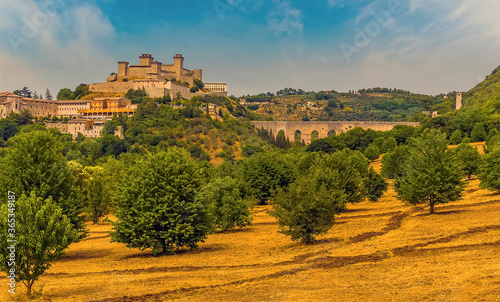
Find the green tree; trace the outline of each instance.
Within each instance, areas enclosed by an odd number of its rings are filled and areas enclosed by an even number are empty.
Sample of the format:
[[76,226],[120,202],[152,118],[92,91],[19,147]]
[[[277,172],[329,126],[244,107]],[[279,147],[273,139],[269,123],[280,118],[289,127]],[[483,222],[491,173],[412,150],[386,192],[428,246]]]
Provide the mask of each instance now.
[[[15,280],[23,282],[27,288],[27,296],[31,296],[34,283],[44,272],[50,268],[52,261],[60,259],[64,256],[64,252],[72,242],[77,241],[78,235],[70,221],[62,212],[61,208],[50,198],[44,200],[33,193],[28,197],[24,195],[2,195],[18,198],[15,203],[15,207],[8,206],[5,202],[0,209],[0,266],[3,271],[11,274],[9,262],[12,246],[7,240],[18,240],[15,244]],[[15,233],[11,233],[7,230],[15,228]]]
[[394,179],[398,176],[401,176],[403,173],[403,168],[405,164],[409,157],[410,151],[411,150],[409,146],[398,146],[390,153],[385,154],[382,158],[382,165],[381,174],[385,177],[389,179]]
[[113,223],[113,230],[111,234],[112,241],[126,243],[128,247],[143,250],[151,247],[153,254],[173,254],[176,248],[188,247],[192,249],[197,247],[198,242],[203,242],[211,228],[210,218],[208,209],[209,205],[203,204],[195,198],[202,184],[202,172],[197,163],[191,160],[187,151],[177,148],[172,148],[165,152],[154,154],[148,154],[146,158],[133,166],[118,189],[117,193],[114,197],[117,221]]
[[57,95],[57,100],[71,100],[72,94],[72,90],[68,88],[64,88],[60,90]]
[[454,145],[457,145],[461,143],[463,138],[462,139],[462,134],[460,130],[458,129],[452,133],[452,134],[450,138],[450,143]]
[[397,147],[397,143],[395,139],[392,137],[390,137],[386,139],[382,145],[381,149],[381,153],[387,153],[391,152]]
[[52,197],[55,203],[62,208],[62,213],[68,217],[76,229],[83,234],[85,231],[85,216],[82,215],[84,203],[77,195],[74,188],[75,180],[72,175],[62,151],[62,145],[53,135],[46,131],[34,131],[26,133],[20,133],[10,140],[5,158],[0,159],[0,196],[7,196],[7,190],[15,192],[17,195],[33,193],[44,200]]
[[408,143],[410,138],[411,136],[412,138],[414,131],[415,133],[415,128],[411,126],[405,125],[396,125],[390,132],[390,136],[392,136],[396,141],[398,145],[404,145]]
[[19,131],[19,127],[18,124],[9,119],[0,119],[0,139],[2,139],[5,141],[12,137]]
[[239,186],[237,180],[230,177],[226,177],[224,178],[218,178],[213,180],[202,188],[198,196],[201,203],[210,205],[210,213],[213,220],[213,223],[216,228],[225,231],[238,227],[250,226],[252,221],[249,202],[243,200],[240,192],[238,188]]
[[104,125],[103,130],[102,128],[101,134],[102,136],[107,135],[115,135],[115,132],[117,128],[117,124],[116,122],[112,120],[108,120]]
[[30,124],[33,124],[33,120],[34,118],[32,114],[26,109],[24,109],[19,113],[17,113],[13,111],[9,113],[8,117],[7,118],[18,124],[16,125],[22,126]]
[[268,153],[264,152],[259,152],[250,157],[244,158],[242,161],[240,168],[240,173],[244,183],[248,185],[250,191],[249,193],[257,198],[262,203],[268,202],[273,192],[280,188],[287,188],[295,179],[295,172],[291,163],[286,157],[281,154],[272,152]]
[[376,145],[372,144],[365,149],[364,154],[365,157],[372,162],[380,157],[380,149]]
[[[279,232],[284,234],[290,236],[292,240],[299,240],[304,243],[309,244],[314,243],[316,235],[325,234],[334,224],[334,219],[338,209],[343,207],[346,202],[346,196],[340,188],[328,189],[328,184],[321,181],[321,176],[317,174],[322,170],[315,167],[308,175],[303,176],[291,185],[288,192],[286,192],[280,189],[276,197],[271,203],[274,208],[268,213],[277,219],[279,226]],[[340,180],[340,175],[337,171],[329,174],[330,178]]]
[[500,192],[500,143],[497,143],[492,147],[490,152],[484,155],[483,161],[479,169],[478,177],[480,181],[480,186],[483,188],[494,191]]
[[102,137],[99,141],[100,149],[100,154],[105,155],[112,155],[116,157],[125,152],[127,152],[127,146],[125,140],[120,139],[118,136],[107,134]]
[[110,200],[109,191],[104,181],[104,178],[101,171],[98,170],[93,173],[85,190],[85,195],[88,211],[92,220],[94,224],[98,223],[100,218],[104,217],[105,215],[109,213],[110,207]]
[[367,193],[367,198],[371,201],[377,201],[388,189],[388,184],[385,180],[383,176],[378,173],[371,166],[368,172],[368,176],[363,180],[363,185]]
[[[361,201],[366,197],[366,192],[362,184],[363,178],[367,177],[368,173],[369,162],[361,152],[347,149],[330,154],[325,154],[311,153],[301,158],[297,164],[299,175],[309,174],[313,171],[317,170],[314,175],[316,176],[321,175],[317,182],[326,185],[327,190],[332,190],[336,189],[343,190],[346,195],[346,202],[356,203]],[[336,210],[344,210],[344,204],[342,207]],[[343,176],[337,179],[336,174]]]
[[485,154],[486,153],[492,152],[491,151],[494,145],[496,145],[499,141],[500,143],[500,133],[499,135],[491,136],[486,142]]
[[500,131],[496,128],[491,128],[493,129],[489,130],[486,141],[488,141],[492,139],[492,138],[496,136],[500,136]]
[[463,143],[453,150],[456,154],[457,159],[461,162],[464,169],[464,171],[470,181],[472,175],[476,174],[479,168],[481,161],[480,155],[476,148],[467,143]]
[[485,131],[483,123],[476,123],[473,129],[471,134],[471,138],[472,142],[476,142],[485,141],[486,139],[486,131]]
[[85,84],[81,83],[83,84],[78,85],[75,89],[71,94],[70,99],[74,100],[79,99],[89,93],[89,86]]
[[202,80],[198,79],[194,79],[194,85],[196,85],[199,89],[203,89],[204,87],[204,82],[203,84]]
[[431,130],[427,129],[419,139],[415,139],[410,155],[403,168],[404,171],[402,176],[396,177],[395,181],[396,185],[395,188],[399,199],[403,200],[412,204],[417,204],[424,203],[430,205],[430,214],[434,213],[436,204],[452,202],[461,198],[465,185],[461,180],[463,173],[463,169],[459,161],[457,161],[454,153],[447,150],[448,143],[445,135],[434,129]]

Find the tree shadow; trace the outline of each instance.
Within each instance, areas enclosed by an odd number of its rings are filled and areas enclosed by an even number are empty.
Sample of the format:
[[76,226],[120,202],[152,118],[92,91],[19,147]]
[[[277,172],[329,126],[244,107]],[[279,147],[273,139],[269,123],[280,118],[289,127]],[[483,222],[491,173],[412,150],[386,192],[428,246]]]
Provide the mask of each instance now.
[[175,254],[169,255],[159,254],[161,255],[153,255],[152,251],[150,250],[145,251],[124,256],[120,260],[137,259],[146,259],[172,256],[188,254],[194,254],[194,255],[198,254],[221,251],[225,249],[225,245],[221,244],[212,244],[210,245],[206,245],[199,247],[196,249],[183,248],[175,251]]
[[428,213],[428,212],[415,215],[415,217],[421,217],[434,216],[449,215],[454,214],[458,214],[463,213],[469,211],[467,210],[455,210],[441,211],[437,210],[433,213]]
[[251,232],[253,231],[250,225],[246,227],[241,227],[224,231],[220,230],[216,231],[215,234],[227,234],[238,233]]

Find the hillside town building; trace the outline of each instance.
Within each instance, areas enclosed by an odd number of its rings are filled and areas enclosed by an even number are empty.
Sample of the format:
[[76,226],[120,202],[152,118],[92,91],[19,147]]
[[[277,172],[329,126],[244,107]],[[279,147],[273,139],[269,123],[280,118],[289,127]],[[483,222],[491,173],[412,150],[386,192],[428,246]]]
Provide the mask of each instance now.
[[[28,98],[24,98],[10,92],[2,92],[0,95],[0,118],[6,118],[11,112],[20,113],[26,109],[33,117],[48,117],[55,116],[69,119],[68,123],[45,123],[48,128],[56,128],[63,133],[70,133],[74,138],[80,133],[87,137],[93,138],[100,137],[105,122],[113,117],[114,114],[121,115],[133,116],[137,108],[137,105],[133,105],[129,99],[122,97],[98,98],[94,98],[90,100],[63,100],[59,101]],[[123,132],[120,126],[114,134],[123,138]]]

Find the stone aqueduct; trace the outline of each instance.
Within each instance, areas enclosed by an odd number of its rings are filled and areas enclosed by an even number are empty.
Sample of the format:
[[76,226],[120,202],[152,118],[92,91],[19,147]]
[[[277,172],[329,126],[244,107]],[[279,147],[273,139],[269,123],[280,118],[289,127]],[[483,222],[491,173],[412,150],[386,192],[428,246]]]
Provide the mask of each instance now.
[[280,131],[284,131],[285,137],[293,142],[295,138],[295,133],[300,130],[301,138],[305,143],[310,144],[311,142],[313,132],[317,130],[318,138],[326,138],[333,130],[336,135],[342,132],[346,132],[354,128],[359,127],[365,129],[370,129],[378,131],[388,131],[394,128],[394,126],[399,125],[419,126],[421,124],[417,122],[357,122],[359,121],[351,122],[346,121],[332,122],[318,122],[272,121],[253,121],[252,124],[258,129],[266,129],[272,132],[275,138]]

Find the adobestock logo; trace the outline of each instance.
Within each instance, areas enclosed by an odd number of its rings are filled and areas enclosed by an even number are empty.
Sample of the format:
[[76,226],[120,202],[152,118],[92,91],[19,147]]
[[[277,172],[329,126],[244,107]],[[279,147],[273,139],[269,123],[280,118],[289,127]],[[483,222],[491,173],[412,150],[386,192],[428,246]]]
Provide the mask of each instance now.
[[9,32],[8,35],[9,40],[13,49],[16,54],[20,52],[20,46],[29,42],[29,40],[34,38],[37,36],[41,29],[48,25],[50,19],[56,16],[58,10],[60,10],[65,5],[64,1],[60,0],[45,0],[39,4],[38,9],[30,18],[23,16],[22,20],[23,24],[20,28],[20,33]]
[[350,64],[352,61],[352,56],[356,54],[360,54],[362,50],[370,45],[373,40],[378,36],[379,36],[384,28],[388,28],[395,15],[402,13],[402,3],[398,0],[389,0],[387,4],[387,8],[378,12],[372,12],[370,15],[370,21],[362,28],[355,27],[355,33],[352,44],[344,42],[340,43],[340,48],[347,63]]

